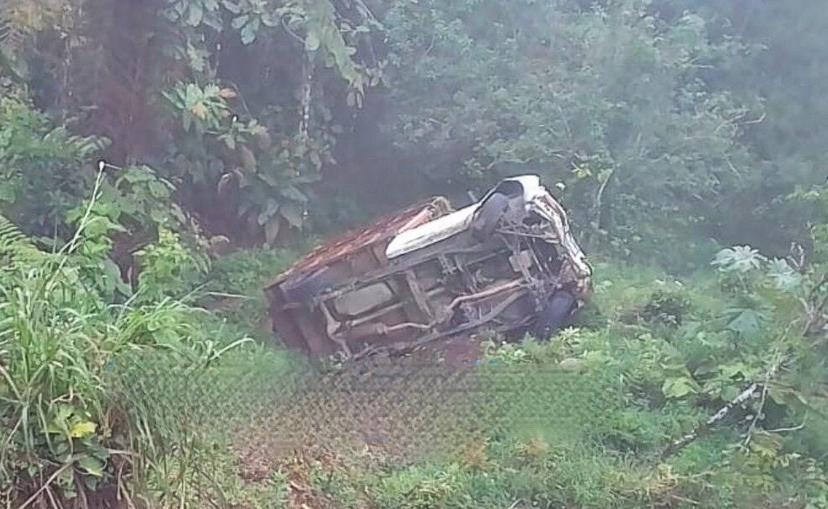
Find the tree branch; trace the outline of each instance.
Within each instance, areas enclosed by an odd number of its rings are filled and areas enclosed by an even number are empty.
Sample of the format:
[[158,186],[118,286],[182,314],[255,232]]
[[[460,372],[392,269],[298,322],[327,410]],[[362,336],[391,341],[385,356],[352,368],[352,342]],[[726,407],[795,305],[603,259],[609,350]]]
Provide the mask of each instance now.
[[762,383],[753,383],[744,390],[707,420],[696,428],[691,432],[676,440],[662,453],[662,460],[676,454],[729,415],[734,408],[744,403],[755,396],[758,391],[762,390],[764,394],[771,379],[776,375],[782,364],[782,360],[778,360],[768,371]]

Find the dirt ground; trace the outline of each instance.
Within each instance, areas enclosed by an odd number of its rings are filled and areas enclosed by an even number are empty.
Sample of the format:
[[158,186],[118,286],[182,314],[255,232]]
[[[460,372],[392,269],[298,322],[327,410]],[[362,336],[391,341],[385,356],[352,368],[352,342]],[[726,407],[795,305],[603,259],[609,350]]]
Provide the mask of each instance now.
[[482,357],[480,343],[474,338],[466,336],[450,339],[400,357],[380,357],[367,359],[341,372],[302,381],[302,388],[285,401],[255,418],[233,446],[246,482],[263,482],[278,471],[289,474],[292,507],[325,507],[324,501],[314,500],[305,478],[310,467],[338,469],[343,461],[369,461],[374,464],[404,465],[435,455],[449,454],[472,447],[481,437],[474,394],[479,393],[478,365]]

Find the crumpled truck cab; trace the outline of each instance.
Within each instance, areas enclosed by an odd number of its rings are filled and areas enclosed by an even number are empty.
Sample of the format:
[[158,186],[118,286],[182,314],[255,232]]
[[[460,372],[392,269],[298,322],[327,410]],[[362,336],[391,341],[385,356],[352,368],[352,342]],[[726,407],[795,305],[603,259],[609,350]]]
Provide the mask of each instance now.
[[285,344],[321,358],[336,354],[355,359],[379,351],[405,351],[457,335],[488,329],[502,332],[529,331],[544,340],[564,324],[588,300],[591,290],[591,269],[570,230],[565,211],[534,174],[505,179],[478,202],[456,211],[445,198],[437,197],[377,221],[369,227],[334,240],[309,253],[266,287],[273,329]]

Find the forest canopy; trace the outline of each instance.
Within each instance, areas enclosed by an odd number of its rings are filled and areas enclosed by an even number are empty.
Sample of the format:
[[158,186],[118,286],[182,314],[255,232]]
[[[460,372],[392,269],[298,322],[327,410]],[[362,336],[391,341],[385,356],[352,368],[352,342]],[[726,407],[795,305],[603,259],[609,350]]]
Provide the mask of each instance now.
[[[790,195],[798,189],[821,184],[821,99],[815,89],[825,56],[817,35],[826,21],[814,1],[781,7],[773,2],[610,1],[418,2],[200,0],[121,2],[101,0],[7,1],[1,9],[5,115],[28,117],[4,124],[10,137],[27,136],[36,144],[55,128],[73,135],[63,171],[45,170],[53,178],[73,183],[48,200],[27,200],[42,211],[11,203],[35,172],[23,171],[14,153],[4,153],[6,212],[32,234],[65,230],[65,209],[82,198],[90,175],[68,154],[89,149],[118,167],[146,166],[154,176],[175,186],[170,198],[195,217],[208,234],[231,236],[235,242],[276,244],[303,231],[327,232],[449,186],[456,194],[483,189],[504,175],[533,171],[565,190],[561,193],[590,243],[646,257],[663,241],[704,246],[749,243],[783,255],[791,242],[807,243],[807,219]],[[62,163],[50,161],[28,161],[34,168]]]

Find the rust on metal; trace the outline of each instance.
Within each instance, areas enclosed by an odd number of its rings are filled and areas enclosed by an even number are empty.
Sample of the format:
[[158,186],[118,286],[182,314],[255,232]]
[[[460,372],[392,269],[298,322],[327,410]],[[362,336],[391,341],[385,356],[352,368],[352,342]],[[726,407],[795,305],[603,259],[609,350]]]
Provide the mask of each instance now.
[[449,212],[450,206],[447,200],[441,197],[437,197],[410,207],[403,211],[386,215],[365,228],[349,232],[331,240],[313,250],[298,261],[287,270],[279,275],[269,284],[268,288],[278,284],[288,278],[293,274],[313,271],[323,266],[340,260],[361,250],[394,236],[403,231],[413,228]]

